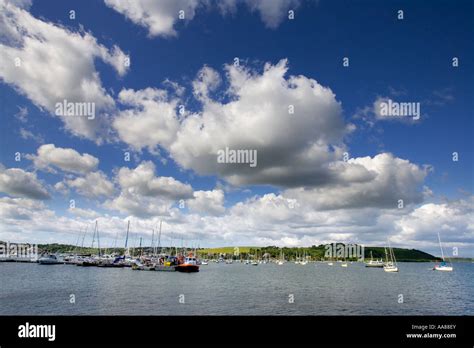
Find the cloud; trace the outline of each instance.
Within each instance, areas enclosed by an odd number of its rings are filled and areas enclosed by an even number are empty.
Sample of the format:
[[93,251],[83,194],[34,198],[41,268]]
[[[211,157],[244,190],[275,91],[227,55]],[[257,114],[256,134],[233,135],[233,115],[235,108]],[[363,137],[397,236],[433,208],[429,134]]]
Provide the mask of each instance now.
[[[3,34],[0,40],[0,59],[3,63],[0,67],[0,78],[3,82],[14,86],[17,91],[27,97],[37,106],[54,114],[55,110],[55,104],[64,100],[71,102],[84,102],[95,103],[95,111],[100,114],[93,119],[77,116],[61,117],[66,129],[76,136],[84,137],[99,142],[104,139],[106,130],[104,123],[107,119],[107,114],[113,110],[115,104],[113,99],[103,87],[98,73],[95,68],[94,60],[98,58],[115,69],[119,75],[124,75],[128,68],[124,63],[126,56],[117,45],[109,49],[97,42],[96,38],[89,33],[83,32],[74,32],[54,24],[37,19],[25,10],[5,0],[0,0],[0,30]],[[22,63],[19,67],[15,65],[17,59]]]
[[[202,100],[202,111],[188,116],[182,121],[175,141],[168,147],[173,159],[186,169],[192,169],[202,175],[217,174],[234,185],[263,184],[286,186],[317,185],[331,180],[328,168],[329,163],[341,157],[345,147],[343,139],[354,127],[344,123],[340,104],[331,90],[304,76],[295,76],[285,77],[288,67],[287,60],[281,60],[277,65],[266,64],[262,73],[258,73],[243,67],[226,66],[229,102],[222,103],[208,96],[208,91],[212,89],[220,78],[216,72],[206,67],[199,74],[194,84],[194,93]],[[247,164],[217,163],[217,153],[224,148],[257,150],[258,164],[254,169]],[[294,107],[294,115],[289,111]]]
[[188,199],[193,197],[193,191],[191,186],[180,182],[172,177],[161,177],[155,176],[155,165],[149,161],[144,161],[134,169],[123,167],[119,170],[116,179],[120,186],[121,190],[119,196],[104,203],[104,207],[108,209],[117,210],[123,213],[141,217],[149,217],[154,216],[169,215],[169,209],[180,200]]
[[132,201],[125,201],[128,212],[136,208],[137,213],[124,219],[116,216],[108,216],[101,218],[89,209],[71,211],[75,219],[58,216],[46,208],[42,202],[21,198],[0,197],[0,239],[10,235],[5,231],[15,231],[16,239],[28,237],[29,242],[38,241],[39,235],[44,236],[40,240],[44,242],[47,236],[51,242],[65,241],[74,244],[77,232],[84,229],[91,219],[100,218],[101,241],[104,237],[104,244],[110,246],[117,230],[125,235],[126,220],[131,219],[133,234],[151,239],[151,229],[156,227],[160,220],[164,219],[162,241],[166,244],[171,239],[184,239],[188,244],[198,240],[205,241],[205,245],[261,245],[300,246],[317,245],[336,241],[374,245],[386,245],[389,238],[393,246],[420,249],[439,255],[436,232],[440,231],[446,253],[452,255],[452,247],[457,247],[461,256],[471,256],[474,245],[473,196],[459,200],[439,203],[431,202],[416,206],[407,206],[404,210],[373,207],[358,209],[316,210],[313,206],[281,194],[270,193],[237,203],[220,215],[190,213],[185,214],[178,209],[171,209],[160,214],[160,204],[150,205]]
[[72,179],[65,179],[63,184],[65,185],[63,187],[59,182],[56,188],[61,191],[67,186],[68,187],[76,190],[80,194],[89,198],[110,197],[114,194],[114,187],[113,183],[108,180],[106,175],[100,171],[98,172],[94,172],[88,173],[83,177],[79,177]]
[[[407,244],[411,243],[421,245],[428,244],[437,244],[437,239],[436,232],[440,233],[444,242],[445,247],[451,247],[469,245],[474,244],[474,195],[464,199],[440,203],[428,203],[418,207],[408,214],[401,217],[395,224],[397,231],[394,241]],[[452,254],[448,248],[448,255]],[[458,255],[462,257],[466,255]]]
[[44,143],[44,139],[41,135],[35,134],[32,132],[26,129],[21,127],[19,132],[21,137],[21,138],[26,140],[31,139],[36,142],[39,143]]
[[217,71],[207,66],[203,66],[205,67],[201,68],[197,75],[197,78],[192,82],[193,87],[193,91],[195,96],[198,100],[206,101],[210,100],[208,98],[209,92],[213,91],[220,85],[222,81],[220,76]]
[[13,196],[29,198],[39,200],[49,199],[50,195],[37,178],[35,173],[30,173],[18,168],[11,168],[7,169],[2,165],[0,163],[0,191]]
[[147,29],[150,37],[160,36],[167,37],[172,37],[178,35],[174,27],[178,19],[179,11],[184,11],[186,21],[192,20],[196,13],[196,9],[204,2],[201,0],[162,0],[158,1],[150,0],[105,0],[105,4],[116,11],[122,14],[134,23]]
[[76,216],[82,217],[83,218],[92,220],[97,218],[100,217],[100,214],[99,214],[95,211],[91,209],[84,209],[76,207],[74,208],[68,208],[68,212]]
[[[84,230],[84,228],[89,221],[76,218],[72,219],[67,217],[57,215],[53,210],[48,209],[43,202],[24,198],[17,198],[1,197],[0,202],[0,240],[21,241],[32,243],[57,243],[63,241],[73,244],[77,241],[77,233]],[[101,231],[101,238],[107,234],[107,230]],[[114,222],[116,218],[111,218],[110,221]]]
[[259,14],[266,27],[273,29],[276,29],[284,20],[288,15],[288,10],[296,10],[300,6],[301,2],[300,0],[262,0],[258,1],[250,0],[246,0],[245,2],[249,8],[253,11],[257,11]]
[[28,118],[28,108],[26,107],[22,107],[18,106],[19,111],[14,115],[21,123],[26,123]]
[[288,14],[289,9],[296,10],[300,5],[302,0],[261,0],[257,1],[249,0],[162,0],[158,1],[148,0],[105,0],[105,4],[139,26],[146,28],[150,37],[177,37],[177,32],[175,26],[180,21],[179,16],[180,11],[184,11],[184,21],[191,21],[197,14],[198,10],[203,9],[218,8],[221,14],[225,15],[230,13],[235,14],[240,4],[247,6],[250,11],[258,13],[267,28],[275,29],[281,24]]
[[151,152],[155,152],[157,145],[169,146],[174,139],[179,125],[178,119],[176,113],[176,108],[178,103],[177,99],[168,100],[168,93],[164,90],[149,88],[136,91],[129,89],[122,90],[119,94],[119,99],[122,104],[131,106],[133,108],[119,112],[113,122],[113,126],[122,140],[133,147],[135,150],[139,150],[147,146]]
[[224,192],[221,190],[214,190],[210,191],[195,191],[193,194],[194,198],[187,201],[187,204],[190,210],[197,213],[205,215],[219,215],[225,213],[224,200]]
[[348,160],[347,166],[360,166],[362,175],[365,176],[366,170],[373,175],[369,180],[357,180],[359,173],[355,171],[344,171],[348,174],[338,183],[322,187],[310,188],[298,188],[286,190],[284,194],[289,197],[297,199],[303,204],[309,204],[315,209],[339,209],[372,207],[397,209],[399,199],[403,200],[403,205],[416,204],[423,202],[423,182],[430,169],[429,167],[421,167],[406,160],[395,157],[387,152],[373,157],[363,157]]
[[192,197],[192,186],[180,182],[172,177],[156,177],[154,173],[155,171],[155,167],[153,163],[149,161],[144,161],[134,169],[131,169],[124,167],[120,169],[117,176],[120,186],[129,193],[152,197],[164,197],[168,199],[175,200]]
[[26,220],[31,220],[31,219],[35,212],[45,209],[44,203],[40,201],[24,198],[20,198],[0,197],[0,215],[4,221],[7,220],[19,221],[16,223],[21,223],[21,221]]
[[[211,94],[223,81],[218,72],[206,66],[201,69],[192,84],[194,95],[202,105],[202,109],[179,120],[174,110],[179,100],[169,101],[167,93],[159,90],[123,91],[122,100],[135,107],[125,112],[131,116],[119,115],[115,123],[122,140],[138,150],[146,147],[155,149],[159,146],[167,150],[175,161],[185,169],[190,169],[201,175],[217,175],[235,186],[262,184],[290,188],[284,194],[291,198],[297,198],[319,209],[335,209],[377,207],[397,208],[399,198],[406,204],[420,203],[423,199],[423,182],[429,170],[387,153],[380,154],[372,158],[368,157],[351,159],[346,162],[341,160],[347,149],[343,139],[355,128],[352,124],[345,124],[340,104],[331,90],[318,84],[316,80],[303,76],[286,76],[288,68],[286,59],[275,65],[267,63],[261,73],[243,67],[225,66],[228,102],[222,102],[213,98]],[[256,167],[239,163],[221,163],[217,161],[219,151],[227,148],[256,151],[258,159]],[[165,131],[167,137],[160,135],[160,130]],[[288,112],[292,106],[294,114]]]
[[75,150],[70,148],[63,148],[57,147],[53,144],[46,144],[39,147],[37,151],[37,155],[27,155],[26,157],[32,161],[37,169],[51,171],[55,172],[55,169],[60,169],[66,172],[84,174],[95,170],[98,166],[99,160],[95,157],[85,153],[82,155]]

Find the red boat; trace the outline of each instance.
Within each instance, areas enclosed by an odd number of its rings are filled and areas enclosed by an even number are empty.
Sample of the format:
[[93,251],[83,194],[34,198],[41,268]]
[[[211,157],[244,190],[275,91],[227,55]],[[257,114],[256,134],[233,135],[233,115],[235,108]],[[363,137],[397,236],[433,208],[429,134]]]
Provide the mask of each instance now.
[[191,256],[189,256],[184,259],[184,261],[176,266],[175,265],[175,270],[179,272],[189,273],[198,272],[199,272],[199,266],[197,265],[197,261],[195,257]]

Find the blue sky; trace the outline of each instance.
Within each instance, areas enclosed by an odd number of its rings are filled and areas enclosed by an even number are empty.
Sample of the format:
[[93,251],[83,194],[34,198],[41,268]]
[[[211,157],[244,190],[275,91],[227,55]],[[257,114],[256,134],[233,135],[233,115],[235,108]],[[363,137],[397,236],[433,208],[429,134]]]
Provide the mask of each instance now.
[[[460,216],[472,212],[473,174],[472,101],[473,61],[473,4],[469,1],[432,1],[428,7],[424,1],[282,1],[282,15],[277,11],[266,18],[265,10],[239,0],[225,15],[213,1],[197,6],[191,19],[174,21],[172,26],[153,34],[152,28],[127,17],[125,10],[100,1],[52,1],[27,3],[20,11],[29,12],[34,18],[69,33],[89,34],[113,56],[112,48],[115,44],[123,54],[131,56],[131,66],[121,77],[115,64],[93,57],[93,68],[105,93],[116,102],[105,127],[116,132],[101,143],[92,137],[77,135],[49,110],[42,93],[29,91],[25,86],[37,83],[30,71],[20,79],[5,66],[0,72],[0,96],[3,123],[0,158],[5,170],[16,168],[33,174],[49,195],[40,209],[73,222],[74,229],[89,224],[92,220],[68,212],[68,201],[74,198],[79,207],[96,212],[112,236],[121,222],[129,218],[137,221],[136,231],[146,236],[159,219],[165,219],[167,227],[182,238],[205,245],[254,244],[300,245],[327,241],[338,237],[371,244],[383,243],[389,235],[395,244],[435,251],[435,230],[430,234],[420,215],[423,211],[427,220],[435,214],[446,221],[446,239],[450,246],[470,250],[474,239],[472,226]],[[289,174],[283,185],[261,173],[256,177],[239,171],[232,179],[227,169],[204,168],[205,153],[198,153],[197,162],[187,157],[192,148],[182,140],[154,144],[161,155],[130,140],[122,129],[114,129],[114,120],[131,108],[119,102],[119,91],[126,89],[137,91],[151,88],[168,90],[168,102],[175,98],[186,107],[187,113],[201,115],[203,123],[212,128],[211,117],[206,120],[206,102],[195,97],[193,85],[200,69],[206,66],[219,74],[222,83],[208,95],[221,107],[240,97],[230,92],[226,64],[232,65],[234,57],[239,57],[243,69],[254,78],[262,74],[265,62],[275,67],[282,58],[287,60],[286,80],[291,76],[302,76],[333,92],[332,107],[339,103],[341,110],[335,112],[345,125],[353,125],[353,130],[338,137],[336,143],[343,144],[353,159],[390,153],[395,164],[400,158],[426,172],[413,174],[417,179],[405,185],[421,192],[416,198],[405,191],[408,208],[405,217],[386,208],[384,194],[369,194],[354,181],[314,185]],[[221,191],[224,196],[212,196],[213,202],[200,201],[194,192],[183,200],[195,200],[195,210],[177,208],[178,200],[164,203],[167,209],[178,209],[169,216],[156,214],[141,217],[112,201],[129,188],[134,195],[138,189],[120,184],[117,174],[122,167],[133,170],[146,161],[153,162],[156,177],[168,177],[199,192]],[[54,144],[56,148],[72,149],[81,155],[89,154],[100,161],[94,170],[102,172],[115,189],[114,194],[97,196],[80,193],[76,184],[60,192],[54,185],[63,180],[73,180],[86,175],[86,171],[73,173],[52,163],[41,169],[32,159],[43,144]],[[0,238],[74,241],[76,231],[68,232],[62,227],[37,227],[37,232],[28,232],[28,225],[14,214],[6,218]],[[371,107],[378,98],[421,103],[421,119],[417,122],[377,120]],[[271,199],[294,199],[308,209],[301,217],[281,212],[281,216],[259,215],[248,217]],[[380,173],[384,193],[390,187],[402,187],[411,176],[394,167],[392,174]],[[335,223],[321,217],[312,226],[311,213],[333,211],[337,214],[354,217],[357,229],[343,218]],[[6,182],[1,197],[31,199],[24,192],[7,187]],[[14,43],[6,30],[0,41],[3,47],[22,49],[21,43]],[[342,204],[323,202],[321,197],[340,191]],[[153,205],[153,194],[142,192],[144,197],[133,196],[134,202]],[[277,144],[265,143],[259,152],[271,159]],[[307,143],[326,136],[317,129],[319,121],[314,123],[315,134],[305,133]],[[165,79],[186,88],[184,94],[178,97]],[[36,67],[47,72],[53,59],[46,59]],[[164,4],[149,10],[150,14],[169,11]],[[123,151],[131,151],[133,160],[124,164]],[[14,152],[30,155],[18,162],[14,161]],[[51,39],[51,46],[61,55],[64,49]],[[21,107],[27,109],[26,121],[17,116]],[[295,20],[287,20],[286,12],[295,8]],[[351,187],[349,198],[336,186]],[[459,57],[459,67],[452,67],[452,57]],[[452,152],[459,152],[459,161],[452,162]],[[242,225],[232,231],[232,223],[243,220]],[[71,8],[76,12],[76,20],[68,19]],[[223,139],[236,139],[221,129]],[[398,20],[396,12],[404,10],[404,20]],[[29,221],[42,218],[30,211]],[[344,56],[350,59],[349,67],[342,66]],[[202,208],[218,204],[212,213]],[[182,127],[183,138],[193,133]],[[77,80],[64,82],[68,86],[81,82]],[[370,170],[370,164],[355,161]],[[419,231],[410,230],[420,222]],[[2,58],[12,58],[10,50]],[[298,156],[289,150],[286,156]],[[41,89],[56,88],[45,84]],[[278,232],[283,223],[286,231]],[[200,148],[198,136],[196,150]]]

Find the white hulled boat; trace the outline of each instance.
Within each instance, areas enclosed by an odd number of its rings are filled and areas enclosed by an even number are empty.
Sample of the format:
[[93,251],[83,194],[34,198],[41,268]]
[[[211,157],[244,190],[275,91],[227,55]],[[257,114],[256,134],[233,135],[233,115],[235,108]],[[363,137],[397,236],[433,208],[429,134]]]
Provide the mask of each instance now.
[[373,259],[372,250],[370,253],[371,255],[371,259],[364,265],[367,267],[377,268],[381,268],[385,265],[384,264],[382,260],[375,260]]
[[386,262],[383,267],[385,272],[398,272],[398,268],[393,250],[390,246],[390,243],[389,245],[389,249],[387,253],[387,248],[385,248],[386,260]]
[[442,246],[439,231],[438,234],[438,238],[441,252],[443,261],[439,264],[436,264],[433,269],[433,270],[442,271],[453,271],[453,268],[451,264],[449,265],[446,263],[444,254]]
[[41,264],[46,265],[63,264],[64,262],[60,260],[57,256],[53,254],[49,254],[41,257],[38,259],[38,263]]

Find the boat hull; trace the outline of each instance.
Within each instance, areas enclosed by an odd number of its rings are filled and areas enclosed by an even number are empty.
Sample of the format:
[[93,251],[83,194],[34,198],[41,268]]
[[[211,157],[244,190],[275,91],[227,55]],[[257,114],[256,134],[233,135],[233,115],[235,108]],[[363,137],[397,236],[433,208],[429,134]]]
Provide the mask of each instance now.
[[384,267],[384,271],[387,272],[393,273],[394,272],[398,272],[398,268],[396,267]]
[[79,262],[75,265],[83,267],[88,267],[97,266],[98,264],[94,262],[84,261],[80,262]]
[[365,267],[376,268],[383,268],[383,263],[367,263],[366,262]]
[[57,261],[41,260],[39,260],[38,263],[44,265],[54,265],[63,264],[63,262]]
[[101,263],[97,265],[98,267],[109,268],[121,268],[125,267],[124,264],[120,263]]
[[433,270],[447,272],[453,271],[453,267],[446,266],[444,267],[435,266]]
[[179,272],[186,273],[190,273],[199,272],[199,266],[195,265],[191,265],[183,264],[184,265],[179,265],[175,267],[175,270]]

